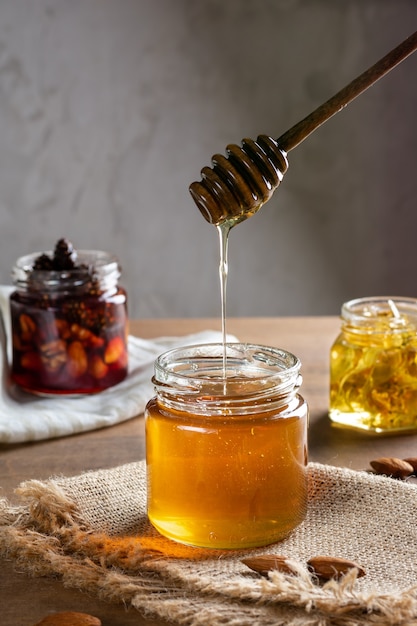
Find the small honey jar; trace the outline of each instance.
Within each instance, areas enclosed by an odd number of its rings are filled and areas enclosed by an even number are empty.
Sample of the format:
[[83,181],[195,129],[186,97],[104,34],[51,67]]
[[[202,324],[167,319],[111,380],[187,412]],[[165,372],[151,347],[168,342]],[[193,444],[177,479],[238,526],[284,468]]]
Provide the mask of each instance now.
[[146,406],[146,454],[148,478],[148,515],[151,522],[162,535],[185,544],[207,548],[236,549],[267,545],[283,538],[304,520],[307,504],[307,432],[308,410],[306,402],[298,392],[301,381],[299,359],[286,351],[264,346],[232,343],[228,344],[209,344],[175,349],[161,355],[155,363],[154,383],[157,395]]
[[330,356],[330,418],[335,425],[375,433],[386,434],[417,430],[417,299],[398,297],[368,297],[352,300],[342,305],[341,314],[342,323],[341,332],[332,346]]
[[99,392],[120,382],[126,377],[128,364],[127,341],[127,298],[125,290],[118,283],[120,268],[117,259],[108,253],[100,251],[75,251],[69,241],[62,239],[57,242],[54,252],[34,253],[18,258],[11,274],[16,288],[10,297],[12,336],[12,358],[11,377],[13,382],[28,392],[40,395],[75,395]]

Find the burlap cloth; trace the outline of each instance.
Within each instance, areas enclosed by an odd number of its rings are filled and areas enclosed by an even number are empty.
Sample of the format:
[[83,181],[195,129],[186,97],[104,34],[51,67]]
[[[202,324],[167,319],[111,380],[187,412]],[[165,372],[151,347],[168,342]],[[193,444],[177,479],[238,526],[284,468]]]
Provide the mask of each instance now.
[[[364,472],[316,464],[309,464],[309,509],[306,521],[285,540],[265,548],[241,552],[210,551],[182,546],[161,537],[148,523],[145,512],[146,472],[144,463],[140,462],[106,470],[87,473],[74,478],[58,478],[43,482],[33,480],[21,484],[17,490],[22,502],[21,506],[12,506],[4,499],[0,501],[0,550],[4,558],[13,559],[18,567],[33,575],[52,575],[60,577],[64,585],[77,588],[106,600],[132,606],[146,615],[158,616],[181,625],[244,626],[297,626],[417,624],[417,486]],[[318,555],[340,556],[356,561],[366,569],[366,577],[357,579],[353,570],[340,582],[317,584],[305,565],[307,558]],[[248,569],[240,560],[246,556],[267,553],[285,554],[298,563],[298,576],[272,572],[267,579]]]

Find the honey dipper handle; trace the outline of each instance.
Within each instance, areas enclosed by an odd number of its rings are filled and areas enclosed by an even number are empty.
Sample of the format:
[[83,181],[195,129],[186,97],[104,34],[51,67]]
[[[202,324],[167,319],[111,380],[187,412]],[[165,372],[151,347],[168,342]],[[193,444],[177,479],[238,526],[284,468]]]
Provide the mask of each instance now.
[[351,82],[332,97],[295,125],[282,135],[277,141],[280,148],[288,152],[298,145],[320,126],[334,115],[340,111],[349,103],[411,54],[417,49],[417,32],[415,32],[371,67]]

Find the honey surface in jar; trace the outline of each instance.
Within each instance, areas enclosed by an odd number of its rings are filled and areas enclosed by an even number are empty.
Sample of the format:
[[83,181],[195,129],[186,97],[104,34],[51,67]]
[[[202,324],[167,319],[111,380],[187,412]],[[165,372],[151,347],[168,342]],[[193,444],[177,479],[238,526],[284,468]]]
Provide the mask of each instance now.
[[389,306],[383,306],[383,299],[379,299],[375,309],[367,302],[365,306],[365,315],[356,313],[355,319],[346,319],[341,332],[331,348],[330,361],[330,419],[338,425],[371,432],[384,433],[413,430],[417,429],[417,334],[414,317],[417,310],[417,303],[406,301],[407,311],[402,307],[401,302],[394,303],[394,299],[387,300],[394,306],[393,311]]
[[[148,515],[151,522],[163,535],[189,545],[213,548],[234,549],[265,545],[280,540],[291,532],[305,518],[307,503],[307,409],[302,397],[295,395],[277,409],[266,410],[264,405],[252,404],[249,414],[243,401],[240,413],[236,407],[231,411],[224,407],[193,414],[184,401],[184,410],[176,410],[155,398],[147,405],[146,422],[148,484]],[[219,404],[233,393],[228,385],[217,397]],[[206,396],[200,389],[202,403],[212,399],[213,388],[211,384]]]

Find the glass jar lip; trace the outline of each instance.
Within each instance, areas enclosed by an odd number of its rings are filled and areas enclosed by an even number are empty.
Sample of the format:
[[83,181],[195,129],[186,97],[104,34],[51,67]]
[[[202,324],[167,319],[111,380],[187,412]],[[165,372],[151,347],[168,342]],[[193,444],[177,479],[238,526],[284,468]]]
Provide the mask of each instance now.
[[33,270],[33,265],[36,259],[43,254],[53,256],[53,251],[39,252],[35,252],[19,257],[16,261],[12,271],[12,279],[15,285],[26,286],[32,277],[35,282],[43,284],[47,288],[52,288],[64,283],[68,283],[75,286],[84,284],[94,278],[103,279],[113,274],[117,279],[120,275],[121,271],[118,259],[115,255],[101,250],[77,250],[77,263],[84,266],[70,270]]
[[[160,355],[155,361],[153,382],[157,391],[179,394],[193,395],[198,396],[204,388],[205,393],[210,385],[217,386],[224,380],[223,359],[223,350],[226,349],[227,382],[235,380],[244,372],[244,378],[256,382],[263,383],[263,387],[256,387],[252,393],[245,391],[245,397],[252,395],[257,396],[271,393],[271,389],[280,393],[285,393],[297,387],[302,383],[299,374],[301,364],[300,359],[286,350],[269,346],[247,343],[232,342],[227,344],[215,343],[195,344],[178,348],[174,348]],[[228,377],[232,372],[236,379]]]
[[358,327],[359,329],[367,328],[371,330],[378,324],[378,331],[385,332],[388,330],[392,332],[404,332],[405,329],[417,328],[417,299],[412,297],[390,296],[370,296],[349,300],[342,305],[341,314],[342,320],[352,328]]

